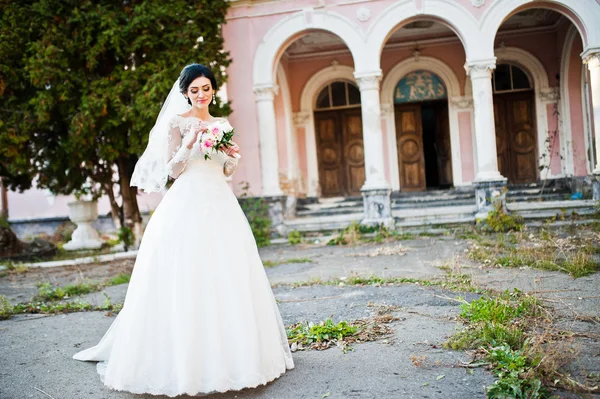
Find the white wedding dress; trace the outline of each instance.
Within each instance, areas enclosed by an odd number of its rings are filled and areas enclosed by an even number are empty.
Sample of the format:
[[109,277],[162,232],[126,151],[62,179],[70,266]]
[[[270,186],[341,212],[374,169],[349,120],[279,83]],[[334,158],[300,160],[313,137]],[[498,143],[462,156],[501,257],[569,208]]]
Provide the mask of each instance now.
[[183,144],[195,119],[177,116],[171,121],[172,135],[170,146],[174,154],[170,165],[175,175],[181,173],[166,194],[147,225],[134,267],[123,308],[98,345],[73,355],[74,359],[86,361],[100,361],[97,368],[106,386],[117,390],[173,396],[236,390],[268,383],[294,367],[282,320],[247,220],[225,179],[223,164],[229,157],[222,153],[214,154],[210,160],[205,160],[196,146],[190,152]]

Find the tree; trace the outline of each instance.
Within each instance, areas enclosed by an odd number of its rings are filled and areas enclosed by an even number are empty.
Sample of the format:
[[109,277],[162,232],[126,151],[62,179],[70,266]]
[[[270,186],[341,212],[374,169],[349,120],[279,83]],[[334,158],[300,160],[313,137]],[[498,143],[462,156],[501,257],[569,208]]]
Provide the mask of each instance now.
[[[210,66],[219,82],[224,82],[224,69],[229,63],[228,53],[224,52],[221,31],[227,9],[227,0],[107,0],[100,2],[85,0],[10,0],[0,3],[0,98],[0,176],[6,186],[13,190],[24,190],[31,187],[32,182],[57,194],[107,194],[111,201],[113,219],[119,210],[112,188],[117,185],[122,201],[122,218],[128,226],[141,225],[141,217],[136,198],[138,189],[128,187],[135,163],[147,144],[148,135],[164,100],[183,66],[193,62],[199,62]],[[216,107],[215,114],[227,113],[229,109],[227,105]]]

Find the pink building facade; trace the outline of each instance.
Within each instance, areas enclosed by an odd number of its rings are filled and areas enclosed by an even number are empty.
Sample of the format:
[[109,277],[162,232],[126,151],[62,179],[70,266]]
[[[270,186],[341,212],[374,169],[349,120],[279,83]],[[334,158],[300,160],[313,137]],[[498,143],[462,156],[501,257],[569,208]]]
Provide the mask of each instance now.
[[253,194],[267,196],[322,197],[364,195],[370,190],[421,191],[433,188],[470,187],[483,183],[526,184],[542,180],[590,176],[600,172],[597,151],[600,140],[593,127],[600,125],[600,25],[600,2],[593,0],[534,1],[524,0],[492,0],[260,1],[233,1],[224,30],[225,44],[233,60],[228,72],[227,92],[234,111],[229,120],[241,131],[239,141],[246,154],[241,168],[234,177],[234,187],[247,181]]
[[[239,133],[238,140],[244,154],[231,186],[238,195],[246,183],[251,195],[270,197],[318,198],[364,196],[366,219],[386,220],[386,199],[392,192],[418,192],[433,189],[471,188],[481,191],[480,200],[501,186],[534,183],[546,179],[586,178],[600,175],[600,47],[600,0],[270,0],[232,0],[224,30],[225,46],[233,61],[227,71],[228,79],[225,90],[233,110],[229,120]],[[58,213],[47,208],[36,211],[10,213],[13,219]],[[140,198],[144,210],[152,209],[159,199]],[[18,202],[21,194],[9,193],[9,207]],[[374,206],[379,212],[368,216]]]

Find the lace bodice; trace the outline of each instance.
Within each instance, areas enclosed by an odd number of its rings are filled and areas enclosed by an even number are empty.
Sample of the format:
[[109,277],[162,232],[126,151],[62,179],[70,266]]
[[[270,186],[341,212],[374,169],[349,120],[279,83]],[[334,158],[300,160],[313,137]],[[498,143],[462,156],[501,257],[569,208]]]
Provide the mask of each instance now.
[[[176,115],[169,123],[169,130],[168,141],[170,158],[168,164],[170,177],[176,178],[184,171],[188,162],[194,160],[204,160],[204,154],[201,151],[199,146],[195,144],[189,148],[194,136],[195,129],[201,122],[200,118]],[[231,176],[234,172],[237,166],[237,159],[229,156],[222,152],[217,152],[210,155],[210,159],[204,161],[209,162],[218,163],[223,169],[224,175]],[[207,125],[211,126],[217,124],[224,124],[226,130],[232,129],[228,121],[223,118],[217,118]]]

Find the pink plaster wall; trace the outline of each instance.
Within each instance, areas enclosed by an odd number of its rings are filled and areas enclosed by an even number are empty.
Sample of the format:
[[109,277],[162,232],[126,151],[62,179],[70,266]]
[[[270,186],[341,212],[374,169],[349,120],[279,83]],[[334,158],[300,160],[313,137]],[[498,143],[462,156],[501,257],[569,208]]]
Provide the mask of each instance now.
[[382,134],[384,153],[384,174],[387,181],[390,182],[391,180],[391,175],[389,163],[390,163],[389,156],[389,149],[390,143],[388,143],[388,139],[387,124],[384,118],[381,121],[382,130]]
[[278,79],[277,84],[280,88],[278,93],[275,97],[275,101],[274,102],[276,118],[277,138],[279,165],[279,173],[287,174],[288,168],[288,154],[286,130],[286,118],[284,104],[284,98],[280,83]]
[[562,173],[562,162],[560,152],[560,140],[561,142],[560,132],[558,128],[558,116],[556,113],[556,106],[553,104],[546,104],[548,119],[549,145],[550,151],[550,170],[553,175],[557,175]]
[[571,51],[570,57],[568,77],[569,97],[571,125],[571,135],[573,151],[574,176],[583,176],[587,175],[587,158],[585,142],[584,124],[582,110],[582,71],[583,65],[580,55],[583,50],[582,40],[578,37],[574,41]]
[[349,52],[345,54],[334,56],[309,58],[293,60],[288,63],[289,67],[288,82],[290,86],[290,92],[293,112],[301,111],[301,97],[302,91],[309,79],[319,71],[331,65],[333,61],[337,61],[341,65],[349,66],[353,68],[354,66],[351,54]]
[[306,133],[304,128],[298,128],[296,131],[299,156],[299,164],[301,175],[302,180],[306,190],[306,185],[308,181],[307,178],[308,175],[307,170],[306,144]]
[[471,123],[471,112],[458,112],[459,132],[459,136],[461,156],[462,177],[464,183],[472,182],[475,176],[475,172],[473,152],[473,141],[472,139],[473,135]]

